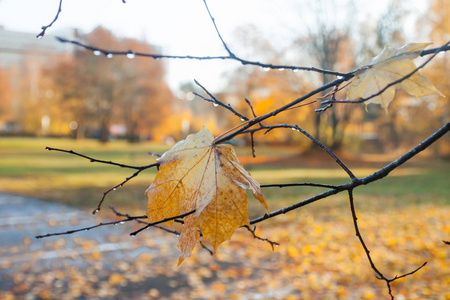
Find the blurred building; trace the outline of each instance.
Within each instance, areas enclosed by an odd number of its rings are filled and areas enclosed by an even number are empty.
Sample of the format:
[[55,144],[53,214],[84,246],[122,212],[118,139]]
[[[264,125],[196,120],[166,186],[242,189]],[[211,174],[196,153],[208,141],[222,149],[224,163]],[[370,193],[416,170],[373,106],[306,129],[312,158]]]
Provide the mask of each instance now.
[[23,130],[17,121],[20,119],[22,105],[20,101],[25,90],[31,98],[37,98],[41,92],[38,88],[41,77],[41,71],[43,66],[47,66],[58,57],[62,57],[74,54],[74,46],[70,44],[58,42],[55,37],[60,36],[71,39],[76,35],[76,30],[65,30],[57,32],[55,35],[47,34],[41,39],[36,38],[37,32],[32,33],[12,31],[6,29],[0,25],[0,67],[8,76],[1,80],[8,80],[7,84],[14,92],[7,95],[8,99],[0,99],[4,103],[0,107],[10,107],[9,112],[14,112],[13,115],[8,113],[6,119],[3,112],[3,117],[0,121],[0,132],[5,133],[17,133]]
[[54,54],[72,54],[74,50],[74,46],[66,43],[61,43],[56,40],[55,36],[61,36],[70,39],[76,35],[76,30],[70,30],[58,31],[55,35],[47,34],[41,39],[37,39],[36,36],[39,32],[31,33],[12,31],[7,30],[2,26],[0,26],[0,65],[2,68],[6,68],[12,65],[19,65],[24,64],[27,59],[25,58],[30,58],[37,63],[43,63],[48,62],[51,55]]

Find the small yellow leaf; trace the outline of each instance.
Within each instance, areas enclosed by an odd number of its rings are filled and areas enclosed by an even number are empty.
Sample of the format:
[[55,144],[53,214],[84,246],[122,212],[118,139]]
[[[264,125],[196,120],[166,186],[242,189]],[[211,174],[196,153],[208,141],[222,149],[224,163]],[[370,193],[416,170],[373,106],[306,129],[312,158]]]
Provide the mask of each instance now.
[[[419,56],[422,50],[427,47],[430,43],[413,43],[407,44],[400,48],[394,48],[390,46],[386,46],[379,55],[374,58],[369,66],[356,73],[354,80],[348,87],[347,96],[348,100],[355,100],[369,97],[377,93],[391,83],[402,78],[416,69],[413,60]],[[366,106],[371,103],[380,104],[383,108],[387,109],[394,97],[396,88],[402,89],[414,97],[420,97],[433,94],[443,95],[422,75],[418,71],[408,78],[400,83],[390,87],[381,94],[365,102]]]
[[[202,234],[204,241],[213,246],[214,252],[222,242],[229,239],[237,228],[249,224],[247,198],[246,190],[252,190],[253,194],[268,211],[268,207],[259,185],[241,165],[231,145],[214,145],[214,138],[209,130],[203,127],[200,132],[188,136],[185,140],[181,141],[159,158],[160,168],[153,183],[146,192],[148,197],[147,217],[151,223],[195,210],[195,214],[191,214],[184,218],[184,223],[179,240],[179,248],[181,252],[179,263],[189,256],[200,238],[199,230]],[[168,221],[167,225],[171,225],[174,221]]]

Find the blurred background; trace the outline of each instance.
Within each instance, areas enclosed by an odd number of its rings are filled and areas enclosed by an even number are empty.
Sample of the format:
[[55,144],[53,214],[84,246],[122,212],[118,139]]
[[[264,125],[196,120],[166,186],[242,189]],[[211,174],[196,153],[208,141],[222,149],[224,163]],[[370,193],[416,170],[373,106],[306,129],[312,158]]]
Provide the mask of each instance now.
[[[345,196],[336,196],[262,225],[259,234],[282,244],[275,251],[257,240],[248,243],[250,233],[241,231],[213,257],[202,249],[177,269],[176,237],[156,230],[145,232],[131,241],[128,234],[139,225],[126,225],[42,241],[34,239],[34,235],[86,226],[117,218],[107,207],[111,205],[125,213],[142,214],[146,206],[145,190],[154,178],[156,170],[149,170],[110,194],[100,217],[90,216],[104,192],[132,174],[130,170],[90,162],[79,157],[43,150],[47,146],[77,151],[95,158],[133,165],[145,165],[156,161],[151,152],[162,153],[188,134],[196,132],[205,124],[216,136],[240,123],[238,117],[195,96],[193,92],[204,93],[194,82],[194,78],[219,99],[250,118],[253,114],[244,99],[250,100],[257,116],[262,115],[334,79],[330,76],[312,72],[264,69],[227,61],[156,60],[150,58],[118,56],[111,57],[55,40],[56,35],[104,49],[175,55],[211,56],[227,55],[216,33],[202,1],[126,1],[91,1],[63,2],[61,15],[41,40],[37,39],[41,26],[49,24],[57,12],[59,1],[26,1],[0,0],[0,204],[3,208],[0,241],[0,298],[52,299],[140,298],[144,295],[152,298],[297,299],[376,299],[386,294],[385,285],[375,280],[358,242],[348,244],[354,235]],[[387,45],[398,47],[410,42],[431,42],[430,47],[439,47],[450,39],[450,11],[445,0],[378,1],[372,4],[360,0],[286,1],[253,1],[209,1],[208,5],[229,48],[239,57],[265,63],[307,66],[346,72],[364,65]],[[411,163],[393,172],[391,177],[358,190],[359,207],[368,242],[382,267],[394,276],[412,270],[428,259],[429,264],[416,275],[394,285],[394,291],[407,299],[448,299],[448,249],[442,243],[450,234],[448,176],[450,140],[446,135]],[[320,114],[316,113],[318,103],[283,113],[264,124],[297,124],[327,145],[359,176],[368,175],[416,145],[449,120],[450,64],[447,54],[441,53],[421,71],[446,97],[435,95],[417,99],[399,90],[387,111],[376,105],[337,105]],[[255,135],[256,158],[252,157],[249,135],[234,140],[240,160],[260,183],[294,182],[316,182],[334,184],[347,182],[346,175],[333,161],[298,132],[288,130]],[[313,188],[264,190],[271,210],[295,203],[319,192]],[[251,200],[249,205],[251,217],[260,216],[264,211]],[[344,100],[345,91],[336,95]]]

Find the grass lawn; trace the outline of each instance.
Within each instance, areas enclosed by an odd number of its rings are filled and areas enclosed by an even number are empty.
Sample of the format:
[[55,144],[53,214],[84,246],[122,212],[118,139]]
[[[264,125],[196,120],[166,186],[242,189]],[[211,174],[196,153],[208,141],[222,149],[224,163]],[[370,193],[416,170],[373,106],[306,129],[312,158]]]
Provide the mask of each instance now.
[[[167,150],[167,146],[150,142],[135,144],[129,144],[123,141],[115,141],[105,144],[90,140],[79,141],[63,139],[0,138],[0,190],[6,192],[34,197],[50,201],[55,201],[87,209],[94,208],[105,190],[119,183],[134,172],[133,170],[99,163],[92,163],[86,159],[69,154],[45,150],[46,146],[75,151],[99,159],[117,162],[130,165],[145,165],[155,161],[155,157],[148,154],[150,152],[162,153]],[[448,172],[449,162],[425,164],[423,159],[417,158],[391,173],[389,177],[356,190],[357,197],[367,200],[375,197],[377,201],[360,201],[363,206],[384,208],[386,203],[398,206],[426,202],[441,204],[449,204],[450,190],[448,186]],[[329,157],[313,158],[295,156],[295,148],[283,147],[271,148],[258,146],[256,159],[251,158],[250,149],[244,148],[236,150],[245,166],[260,183],[303,182],[314,182],[336,184],[348,182],[346,175]],[[150,184],[156,173],[156,168],[145,171],[121,188],[108,194],[106,204],[121,208],[144,209],[146,204],[145,190]],[[297,202],[324,190],[320,188],[302,187],[292,188],[265,188],[264,192],[272,210]],[[361,161],[349,160],[348,164],[357,176],[365,176],[377,170],[383,163],[372,164]],[[327,205],[338,205],[332,201],[323,201]],[[256,205],[255,215],[261,213]],[[345,198],[344,194],[333,197]]]

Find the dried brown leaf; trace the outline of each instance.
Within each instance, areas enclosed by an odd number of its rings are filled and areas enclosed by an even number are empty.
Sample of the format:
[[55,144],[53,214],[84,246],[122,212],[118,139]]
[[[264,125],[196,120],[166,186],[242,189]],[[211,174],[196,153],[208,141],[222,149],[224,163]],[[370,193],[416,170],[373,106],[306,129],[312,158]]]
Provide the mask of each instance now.
[[[353,81],[349,86],[347,93],[347,98],[351,100],[356,100],[362,98],[366,98],[377,93],[391,83],[402,78],[416,69],[414,59],[418,57],[423,49],[427,47],[430,43],[409,43],[400,48],[394,48],[390,46],[386,46],[379,55],[375,57],[367,68],[363,69],[357,73]],[[443,96],[428,80],[425,76],[421,75],[419,71],[400,83],[389,88],[381,94],[365,102],[366,106],[371,103],[380,104],[383,108],[387,109],[394,97],[396,88],[402,89],[414,97],[420,97],[433,94],[438,94]]]
[[[188,136],[185,140],[181,141],[159,158],[160,168],[153,183],[147,190],[148,202],[147,216],[150,222],[155,222],[166,218],[170,218],[195,209],[196,213],[185,217],[182,231],[179,240],[179,248],[181,252],[179,263],[190,255],[200,237],[199,230],[202,234],[205,241],[213,246],[215,252],[220,244],[229,239],[237,228],[249,224],[247,198],[246,190],[252,190],[253,194],[268,211],[268,207],[259,185],[241,165],[231,145],[214,145],[214,138],[209,130],[203,127],[200,132]],[[166,222],[171,225],[173,221]]]

